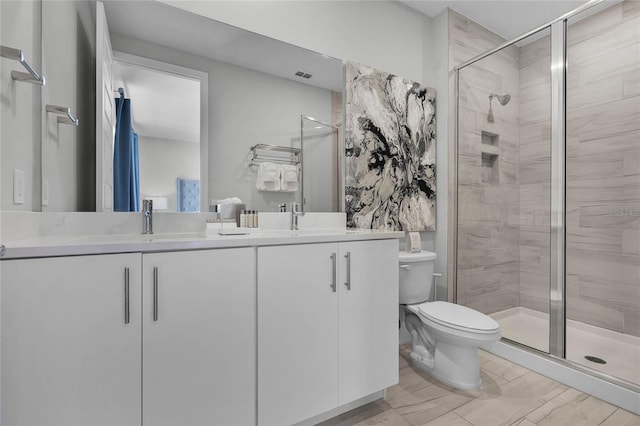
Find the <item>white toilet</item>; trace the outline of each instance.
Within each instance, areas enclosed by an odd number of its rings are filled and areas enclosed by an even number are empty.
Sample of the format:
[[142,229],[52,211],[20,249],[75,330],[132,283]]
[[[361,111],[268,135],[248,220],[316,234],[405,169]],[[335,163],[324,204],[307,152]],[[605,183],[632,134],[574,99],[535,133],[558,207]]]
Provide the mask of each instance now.
[[422,251],[417,253],[400,252],[399,259],[400,264],[399,295],[400,304],[404,305],[406,327],[411,335],[412,343],[411,359],[414,365],[444,383],[460,389],[476,389],[481,387],[478,351],[479,346],[495,342],[501,338],[500,325],[487,315],[460,305],[440,301],[430,302],[436,253]]

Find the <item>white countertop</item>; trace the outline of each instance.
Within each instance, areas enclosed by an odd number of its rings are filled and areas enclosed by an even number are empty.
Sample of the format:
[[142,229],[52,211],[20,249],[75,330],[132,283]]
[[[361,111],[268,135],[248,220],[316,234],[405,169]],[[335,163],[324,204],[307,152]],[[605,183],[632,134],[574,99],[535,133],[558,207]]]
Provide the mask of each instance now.
[[47,236],[4,242],[6,252],[2,259],[104,254],[140,252],[145,253],[151,252],[259,246],[299,244],[385,239],[396,239],[405,237],[402,231],[382,231],[359,229],[304,229],[299,231],[279,230],[253,230],[251,234],[239,235],[219,235],[215,233],[190,233],[141,235],[131,234],[88,235],[84,236],[72,235]]

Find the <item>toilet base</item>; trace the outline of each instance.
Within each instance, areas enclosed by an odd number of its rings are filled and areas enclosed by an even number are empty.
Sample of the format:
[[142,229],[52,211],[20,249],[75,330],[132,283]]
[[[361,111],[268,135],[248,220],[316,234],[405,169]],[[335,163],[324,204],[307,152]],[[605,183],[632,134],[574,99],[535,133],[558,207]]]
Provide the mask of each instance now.
[[439,340],[437,343],[431,360],[431,354],[425,354],[425,350],[418,345],[415,350],[412,347],[411,356],[412,364],[444,384],[463,390],[478,389],[482,387],[482,382],[480,377],[479,360],[478,351],[476,347],[467,347],[448,344]]

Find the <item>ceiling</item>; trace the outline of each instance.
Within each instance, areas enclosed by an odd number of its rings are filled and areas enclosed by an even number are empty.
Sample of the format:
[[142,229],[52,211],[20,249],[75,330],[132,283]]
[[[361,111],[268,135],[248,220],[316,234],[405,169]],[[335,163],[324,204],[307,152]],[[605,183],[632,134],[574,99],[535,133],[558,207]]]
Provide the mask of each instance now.
[[142,136],[160,139],[196,143],[200,143],[200,81],[195,79],[148,68],[115,61],[113,65],[113,80],[114,88],[122,87],[125,91],[125,97],[131,99],[132,124],[135,132]]
[[587,2],[587,0],[540,0],[536,1],[524,0],[503,0],[499,1],[493,0],[489,1],[481,0],[398,0],[402,3],[430,17],[435,17],[448,7],[494,32],[507,40],[511,40],[568,12]]

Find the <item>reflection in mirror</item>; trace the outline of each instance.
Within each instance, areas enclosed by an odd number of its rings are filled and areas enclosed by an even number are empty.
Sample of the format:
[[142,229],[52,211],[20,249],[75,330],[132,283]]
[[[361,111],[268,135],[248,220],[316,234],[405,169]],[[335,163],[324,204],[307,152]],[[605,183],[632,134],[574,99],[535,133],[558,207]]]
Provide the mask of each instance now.
[[339,169],[339,129],[340,123],[336,126],[319,121],[312,117],[302,115],[301,120],[302,174],[302,191],[303,207],[305,211],[323,212],[340,211],[340,191],[341,183]]
[[[114,123],[108,121],[110,108],[115,111],[113,90],[118,88],[110,72],[103,73],[113,62],[104,51],[108,44],[117,55],[126,54],[202,72],[208,85],[207,102],[201,102],[201,112],[206,118],[200,125],[200,163],[201,210],[207,211],[210,201],[237,196],[251,209],[275,212],[278,204],[301,200],[301,192],[263,192],[256,189],[256,170],[248,165],[250,146],[260,143],[300,148],[300,115],[307,115],[334,126],[340,121],[343,85],[343,69],[341,61],[212,20],[157,1],[143,0],[133,2],[123,1],[104,1],[104,24],[96,17],[93,35],[87,43],[95,48],[95,61],[92,67],[77,67],[78,71],[91,74],[91,78],[82,80],[79,76],[62,86],[84,81],[94,81],[96,112],[92,120],[89,112],[80,115],[80,123],[93,123],[96,136],[88,145],[95,148],[96,161],[86,157],[79,161],[89,162],[95,169],[93,196],[98,210],[110,211],[113,198],[111,168]],[[167,196],[167,207],[173,195],[153,186],[148,191],[141,187],[141,196]],[[60,157],[51,165],[48,158],[43,158],[43,168],[66,168],[70,159]],[[328,168],[321,165],[333,162],[336,158],[322,158],[314,169],[326,174]],[[126,95],[137,105],[141,102],[130,87]],[[65,61],[57,61],[61,72],[68,72]],[[99,40],[102,24],[109,41]],[[304,177],[309,183],[320,177],[306,173]],[[155,167],[152,171],[160,176],[167,168]],[[59,210],[78,210],[77,206],[69,204]],[[43,40],[52,36],[44,33],[51,25],[43,25]],[[86,4],[93,5],[96,12],[100,9],[93,0],[86,0]],[[141,149],[141,169],[147,159]],[[87,182],[87,178],[77,175],[76,182]],[[63,2],[44,2],[51,8]],[[87,90],[72,88],[85,97]],[[43,14],[43,21],[48,21],[53,14]],[[134,122],[139,113],[134,105]],[[189,175],[186,179],[193,180],[198,176]],[[175,124],[180,125],[180,120],[173,118]],[[59,45],[67,45],[61,39]]]
[[[42,95],[42,136],[41,141],[42,163],[42,211],[91,211],[95,209],[94,168],[95,145],[94,141],[95,127],[95,77],[95,1],[42,1],[42,71],[46,78],[46,84],[40,88]],[[79,120],[77,126],[59,123],[57,114],[45,111],[47,105],[63,107]]]
[[[154,211],[193,212],[200,211],[200,159],[201,79],[206,83],[206,74],[143,58],[115,52],[115,60],[113,64],[113,86],[124,91],[126,98],[130,99],[132,127],[138,136],[139,162],[139,189],[140,199],[154,199]],[[116,199],[122,196],[115,187],[113,192]],[[207,102],[205,94],[202,102]]]

